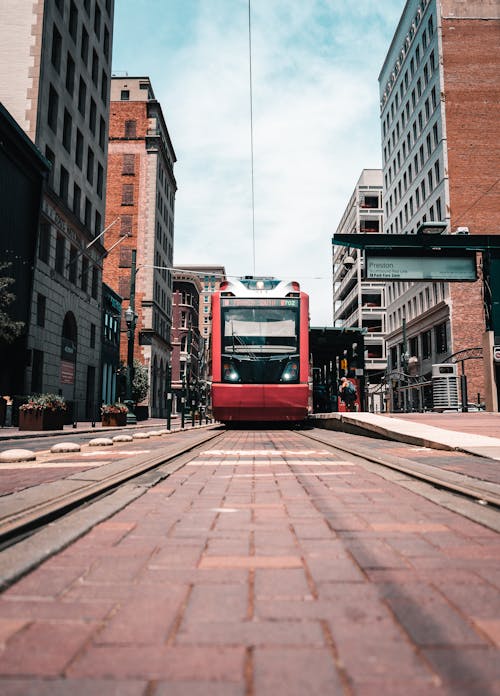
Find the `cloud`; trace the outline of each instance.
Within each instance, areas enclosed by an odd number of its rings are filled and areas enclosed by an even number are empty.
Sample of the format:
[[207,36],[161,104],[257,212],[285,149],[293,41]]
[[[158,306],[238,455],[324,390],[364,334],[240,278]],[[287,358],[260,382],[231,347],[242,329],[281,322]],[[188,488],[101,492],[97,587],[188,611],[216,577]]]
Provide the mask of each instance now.
[[[298,280],[311,295],[312,324],[325,325],[332,321],[331,239],[362,169],[381,166],[377,78],[403,3],[399,1],[383,3],[384,16],[369,0],[354,3],[326,0],[252,0],[252,46],[255,221],[255,272]],[[178,183],[175,224],[175,263],[223,263],[229,275],[253,274],[252,181],[251,177],[248,24],[248,3],[244,0],[172,1],[157,5],[156,28],[138,70],[128,65],[129,74],[149,74],[164,111],[178,159],[175,170]],[[116,58],[122,60],[119,15],[115,20]],[[160,16],[165,23],[167,38],[159,41]],[[143,61],[151,60],[150,70]]]

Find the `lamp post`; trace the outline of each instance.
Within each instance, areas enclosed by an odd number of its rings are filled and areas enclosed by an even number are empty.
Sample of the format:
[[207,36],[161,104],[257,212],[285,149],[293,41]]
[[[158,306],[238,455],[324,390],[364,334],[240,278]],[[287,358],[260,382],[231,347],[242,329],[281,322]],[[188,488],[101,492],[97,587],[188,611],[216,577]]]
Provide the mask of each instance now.
[[166,396],[167,400],[167,429],[170,430],[171,428],[171,420],[172,398],[172,390],[171,386],[172,380],[172,365],[171,360],[167,364],[167,382],[166,386],[167,390]]
[[125,310],[125,319],[127,327],[127,381],[126,398],[125,402],[128,408],[127,419],[127,424],[136,424],[137,420],[136,416],[133,410],[134,402],[132,396],[132,386],[134,375],[134,367],[133,363],[134,357],[134,342],[135,330],[138,316],[135,311],[135,288],[136,266],[136,250],[132,249],[130,293],[129,307]]
[[[406,317],[405,310],[403,307],[402,326],[402,347],[401,362],[401,366],[405,381],[407,381],[408,367],[409,354],[407,348],[407,340],[406,321]],[[403,397],[404,409],[405,413],[408,409],[407,401],[408,399],[408,392],[406,388],[403,393]]]

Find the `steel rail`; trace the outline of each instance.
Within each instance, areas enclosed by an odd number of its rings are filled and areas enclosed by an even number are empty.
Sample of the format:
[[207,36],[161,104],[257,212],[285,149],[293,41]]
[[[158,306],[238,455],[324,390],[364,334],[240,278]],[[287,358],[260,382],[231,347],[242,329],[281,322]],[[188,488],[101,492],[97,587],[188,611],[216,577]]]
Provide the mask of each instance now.
[[334,443],[326,437],[321,437],[318,432],[313,434],[302,431],[298,433],[306,438],[320,442],[335,450],[344,452],[364,459],[374,463],[403,473],[416,479],[424,481],[438,487],[495,507],[500,507],[500,485],[472,478],[465,475],[440,469],[434,466],[387,454],[381,456],[366,448],[358,445]]
[[[57,519],[81,506],[110,493],[122,484],[164,464],[203,447],[206,443],[223,436],[223,431],[210,429],[209,433],[204,432],[201,437],[182,445],[175,446],[171,451],[132,457],[125,462],[121,460],[98,468],[102,471],[107,467],[110,472],[96,480],[99,470],[85,471],[72,477],[33,487],[33,492],[40,487],[49,494],[49,498],[43,498],[30,504],[29,497],[24,491],[3,496],[5,513],[0,516],[0,545],[6,546],[15,539],[37,530],[47,522]],[[11,495],[12,504],[9,511],[6,501]],[[85,475],[94,477],[85,481]]]

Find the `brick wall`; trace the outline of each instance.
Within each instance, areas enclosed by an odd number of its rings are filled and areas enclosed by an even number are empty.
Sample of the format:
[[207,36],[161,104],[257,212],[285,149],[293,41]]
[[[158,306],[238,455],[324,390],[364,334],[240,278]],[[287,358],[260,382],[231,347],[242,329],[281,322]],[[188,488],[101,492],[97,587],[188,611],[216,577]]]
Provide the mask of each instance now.
[[[500,41],[500,22],[496,20],[475,20],[443,18],[442,28],[444,85],[446,104],[446,124],[448,144],[448,169],[450,192],[451,229],[461,226],[467,226],[472,234],[500,234],[500,189],[498,185],[500,128],[500,53],[498,49]],[[452,347],[453,352],[480,345],[485,323],[482,299],[482,281],[474,284],[450,284],[451,307]],[[477,392],[484,394],[482,362],[473,360],[465,364],[469,380],[469,395],[475,399]]]

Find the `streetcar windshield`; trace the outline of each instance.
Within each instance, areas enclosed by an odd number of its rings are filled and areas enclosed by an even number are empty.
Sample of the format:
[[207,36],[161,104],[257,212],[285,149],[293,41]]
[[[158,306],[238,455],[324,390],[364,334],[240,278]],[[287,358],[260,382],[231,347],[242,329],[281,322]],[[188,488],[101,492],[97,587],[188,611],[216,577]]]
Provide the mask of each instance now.
[[273,355],[296,354],[298,350],[298,308],[266,307],[231,307],[223,310],[223,353],[254,356],[259,355]]

